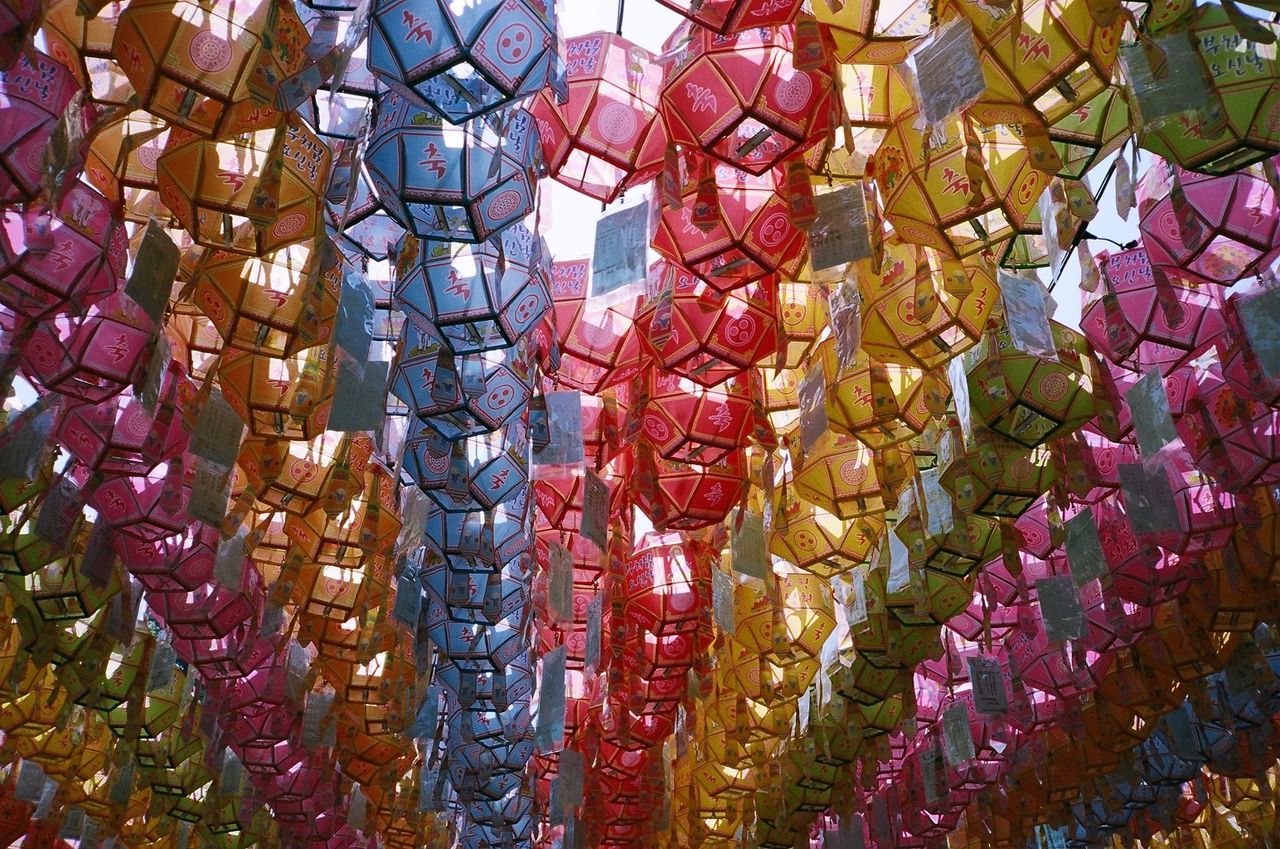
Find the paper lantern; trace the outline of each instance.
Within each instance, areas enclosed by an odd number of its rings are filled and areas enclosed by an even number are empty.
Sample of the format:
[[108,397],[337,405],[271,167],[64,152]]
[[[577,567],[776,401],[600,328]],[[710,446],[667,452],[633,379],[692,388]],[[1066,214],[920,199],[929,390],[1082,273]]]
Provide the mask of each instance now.
[[331,246],[319,240],[296,243],[256,258],[237,253],[206,248],[192,273],[189,300],[210,319],[228,346],[273,356],[291,356],[304,349],[328,343],[342,290],[342,265]]
[[[1228,174],[1280,152],[1280,107],[1274,94],[1279,70],[1269,48],[1240,33],[1222,7],[1213,3],[1191,9],[1169,10],[1192,45],[1206,81],[1187,80],[1187,90],[1194,95],[1197,84],[1209,86],[1208,96],[1220,113],[1209,116],[1209,120],[1224,122],[1219,132],[1205,132],[1204,119],[1192,112],[1177,112],[1149,123],[1138,132],[1141,146],[1186,168],[1210,174]],[[1172,22],[1161,15],[1156,18],[1161,26]]]
[[562,361],[556,377],[563,385],[593,394],[630,380],[641,370],[642,346],[633,321],[643,299],[632,290],[626,290],[603,305],[588,296],[589,261],[554,261],[551,271],[554,323],[562,353]]
[[930,15],[926,4],[912,1],[854,0],[842,4],[834,5],[816,4],[813,10],[814,17],[824,25],[834,41],[836,55],[839,61],[880,65],[892,65],[905,62],[908,57],[913,41],[929,32],[931,25]]
[[[629,479],[636,505],[658,525],[671,530],[693,530],[721,522],[738,502],[747,485],[741,452],[733,452],[716,465],[694,466],[654,457],[652,469],[638,468],[636,475]],[[647,481],[646,488],[637,488],[640,480]]]
[[177,127],[208,137],[221,137],[274,125],[281,115],[274,107],[279,83],[302,69],[309,35],[291,4],[280,5],[264,0],[234,0],[208,9],[194,0],[147,0],[130,4],[117,19],[112,54],[134,87],[141,106]]
[[539,241],[521,224],[517,223],[485,243],[472,245],[437,242],[422,243],[408,235],[399,247],[394,303],[418,320],[434,324],[456,353],[462,354],[513,345],[536,325],[551,306],[547,266]]
[[1222,315],[1226,325],[1226,332],[1217,339],[1217,352],[1223,368],[1223,376],[1239,397],[1254,399],[1269,406],[1276,406],[1280,399],[1280,381],[1269,375],[1262,365],[1250,334],[1245,328],[1242,316],[1251,313],[1257,314],[1263,304],[1254,301],[1266,290],[1258,286],[1237,288],[1223,304]]
[[661,110],[671,142],[701,150],[735,168],[759,175],[825,142],[833,124],[832,76],[820,42],[812,47],[819,52],[817,65],[809,70],[798,70],[796,29],[788,25],[747,30],[724,36],[686,23],[667,41],[674,53],[664,60],[666,75],[661,94]]
[[113,202],[122,204],[125,219],[144,223],[153,216],[166,222],[170,215],[159,198],[156,165],[166,146],[170,133],[169,126],[163,120],[138,109],[104,125],[94,136],[85,155],[84,173],[90,183]]
[[1202,285],[1228,285],[1266,270],[1280,255],[1280,210],[1274,189],[1258,165],[1220,178],[1185,171],[1168,161],[1157,159],[1136,186],[1142,238],[1153,270],[1172,279]]
[[695,2],[691,0],[659,0],[662,4],[706,29],[721,33],[730,33],[757,27],[775,27],[791,23],[798,13],[802,4],[796,0],[783,0],[777,3],[770,0],[710,0],[706,2]]
[[112,56],[112,44],[120,16],[128,4],[114,0],[109,1],[94,15],[80,15],[76,0],[56,0],[46,4],[43,29],[50,55],[71,70],[90,98],[103,105],[122,106],[133,92],[132,85]]
[[874,547],[884,534],[884,520],[877,516],[863,517],[856,520],[842,520],[825,510],[796,498],[782,498],[783,488],[775,490],[774,515],[782,519],[771,526],[767,541],[770,552],[805,570],[826,578],[846,573],[869,558]]
[[326,355],[322,347],[289,357],[277,358],[244,351],[231,351],[224,356],[218,369],[219,382],[226,402],[240,415],[252,436],[310,440],[320,434],[328,420],[333,390],[323,386],[319,377],[324,373]]
[[43,159],[53,133],[79,86],[70,72],[62,64],[27,46],[6,62],[6,69],[0,77],[0,90],[4,96],[4,102],[0,109],[0,129],[10,141],[6,150],[0,157],[0,202],[11,204],[33,200],[42,192]]
[[665,342],[659,343],[658,314],[665,296],[649,299],[635,319],[642,344],[662,368],[711,388],[773,357],[778,347],[776,291],[771,280],[742,287],[722,295],[685,269],[663,263],[657,271],[671,280],[669,328]]
[[1146,367],[1155,366],[1168,374],[1211,345],[1226,330],[1220,311],[1221,300],[1215,287],[1190,285],[1154,275],[1145,250],[1135,248],[1113,254],[1104,253],[1099,258],[1102,287],[1101,296],[1085,306],[1081,322],[1082,330],[1093,347],[1115,363],[1121,363],[1132,357],[1140,357]]
[[406,0],[378,0],[370,11],[369,69],[388,83],[413,93],[449,122],[459,124],[541,90],[551,82],[557,57],[557,23],[553,6],[527,0],[500,2],[487,0],[464,7],[438,0],[423,3]]
[[912,439],[916,434],[901,421],[896,398],[885,367],[861,352],[849,368],[841,370],[834,339],[828,339],[820,346],[814,359],[821,362],[826,380],[824,390],[828,426],[837,432],[855,436],[874,449],[896,444]]
[[903,240],[962,257],[984,250],[1025,229],[1050,178],[1034,166],[1024,141],[1009,124],[986,128],[963,115],[941,124],[935,130],[945,141],[926,144],[927,136],[915,126],[919,114],[910,112],[895,123],[875,154],[873,172],[884,201],[884,214]]
[[124,229],[105,198],[89,186],[77,182],[65,195],[52,216],[36,208],[7,207],[0,215],[0,302],[23,318],[38,322],[60,312],[81,313],[116,291],[125,275],[128,246]]
[[406,440],[405,466],[421,488],[434,498],[444,509],[456,512],[491,509],[519,494],[529,484],[526,455],[529,447],[527,431],[516,422],[497,433],[487,437],[479,436],[450,443],[429,427],[424,427],[420,433]]
[[562,105],[555,94],[544,89],[528,107],[537,124],[543,157],[552,175],[561,183],[609,204],[628,188],[648,182],[662,169],[667,142],[666,128],[658,113],[662,70],[652,53],[620,36],[602,32],[568,39],[564,46],[569,99]]
[[1076,102],[1073,109],[1051,123],[1048,129],[1049,137],[1063,165],[1056,174],[1066,179],[1079,180],[1098,163],[1119,149],[1130,136],[1132,112],[1126,89],[1112,84],[1082,103]]
[[642,434],[663,457],[684,462],[713,464],[744,445],[753,423],[753,409],[750,388],[744,377],[734,378],[711,390],[672,373],[649,370],[649,402],[644,412]]
[[83,320],[73,321],[65,317],[38,326],[22,350],[22,367],[45,388],[86,403],[97,404],[122,392],[142,374],[150,348],[152,320],[129,298],[121,292],[96,305]]
[[320,193],[328,178],[333,153],[305,123],[292,114],[260,129],[233,137],[207,139],[185,130],[173,130],[155,166],[161,198],[183,227],[202,246],[258,256],[315,236],[322,220]]
[[[690,270],[716,289],[725,291],[777,274],[794,279],[803,264],[807,247],[806,233],[794,225],[783,189],[786,179],[779,168],[756,176],[720,163],[712,171],[716,196],[710,210],[700,195],[698,170],[704,168],[696,157],[686,157],[681,191],[682,207],[673,210],[660,203],[651,205],[652,248],[672,263]],[[694,214],[707,214],[706,229],[695,225]]]
[[85,467],[107,474],[146,474],[159,463],[174,459],[183,453],[189,441],[189,435],[183,432],[180,415],[172,416],[173,408],[180,408],[194,396],[195,388],[174,374],[162,395],[171,408],[167,423],[148,413],[136,398],[120,395],[95,405],[69,404],[61,410],[54,431],[58,441]]
[[863,300],[860,310],[863,322],[862,348],[871,356],[884,363],[926,369],[935,369],[976,344],[999,297],[993,265],[986,256],[975,255],[958,262],[892,236],[885,241],[883,266],[878,273],[869,269],[857,276]]
[[161,592],[190,591],[212,580],[218,543],[218,530],[199,522],[189,522],[187,526],[173,535],[151,538],[123,533],[113,535],[114,548],[124,567],[149,591]]
[[1096,368],[1084,337],[1060,324],[1049,321],[1056,350],[1054,359],[1032,355],[1019,350],[1006,324],[989,335],[967,368],[970,400],[974,413],[992,430],[1031,449],[1074,430],[1094,416],[1093,379]]
[[794,472],[791,482],[797,497],[822,509],[843,520],[851,520],[876,516],[885,512],[884,489],[872,450],[853,437],[827,432],[807,451],[803,450],[798,435],[794,433],[788,436],[788,446],[791,452]]
[[459,127],[444,127],[425,110],[392,91],[378,100],[376,121],[365,159],[374,188],[390,216],[419,238],[441,241],[482,242],[532,212],[535,188],[531,173],[534,123],[528,112],[519,109],[504,118],[501,135],[478,121]]

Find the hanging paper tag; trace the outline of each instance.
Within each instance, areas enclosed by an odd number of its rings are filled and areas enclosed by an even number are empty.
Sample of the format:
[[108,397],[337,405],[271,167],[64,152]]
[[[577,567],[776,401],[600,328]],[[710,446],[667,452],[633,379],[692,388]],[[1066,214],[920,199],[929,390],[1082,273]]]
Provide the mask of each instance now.
[[547,434],[548,438],[544,445],[534,447],[533,462],[538,465],[559,465],[581,463],[584,459],[582,397],[580,391],[558,391],[545,394]]
[[921,776],[925,800],[927,804],[932,805],[939,801],[945,788],[946,780],[945,769],[943,765],[943,754],[935,747],[931,746],[919,752]]
[[1207,84],[1204,64],[1188,31],[1183,30],[1154,40],[1157,55],[1162,54],[1163,68],[1153,68],[1150,46],[1141,42],[1120,46],[1120,53],[1125,71],[1144,129],[1153,129],[1164,120],[1185,113],[1212,110],[1216,96]]
[[98,587],[106,587],[115,573],[118,558],[113,541],[114,533],[105,520],[99,520],[93,524],[80,565],[80,572]]
[[148,222],[134,261],[132,270],[124,291],[152,320],[157,325],[162,324],[178,271],[181,252],[159,223],[153,217]]
[[1008,698],[999,661],[993,657],[978,655],[972,655],[967,659],[969,676],[974,700],[975,710],[980,714],[992,716],[1002,716],[1008,712]]
[[565,707],[565,677],[566,647],[560,644],[542,657],[542,671],[538,695],[535,740],[539,751],[545,755],[560,751],[563,746]]
[[61,475],[54,480],[45,496],[36,519],[35,528],[36,534],[45,541],[59,545],[65,545],[72,537],[72,531],[77,520],[81,517],[86,493],[85,488],[79,485],[67,475]]
[[547,606],[553,620],[558,623],[573,623],[573,556],[566,547],[553,540],[549,545],[549,563],[547,589]]
[[1087,507],[1065,523],[1066,536],[1065,543],[1065,550],[1072,576],[1077,586],[1081,586],[1093,580],[1104,577],[1107,573],[1107,565],[1101,544],[1095,519],[1091,507]]
[[862,183],[819,195],[814,198],[817,219],[809,229],[811,267],[816,272],[871,258],[872,253],[865,194]]
[[1130,409],[1138,446],[1144,459],[1151,460],[1166,446],[1178,439],[1163,378],[1158,370],[1153,369],[1147,373],[1125,393],[1125,399]]
[[409,566],[397,577],[395,605],[393,611],[394,618],[406,625],[412,630],[416,630],[420,619],[422,600],[422,591],[418,573],[415,567]]
[[825,401],[826,381],[824,364],[820,360],[812,364],[798,388],[800,411],[800,423],[801,445],[804,452],[810,452],[828,429],[828,420]]
[[1012,343],[1019,350],[1027,354],[1045,359],[1057,361],[1057,351],[1050,322],[1044,287],[1038,280],[1002,272],[998,275],[1005,318]]
[[1038,580],[1035,584],[1046,638],[1051,644],[1082,638],[1086,632],[1085,614],[1078,591],[1071,576],[1050,576]]
[[603,480],[590,469],[584,471],[583,490],[583,513],[580,532],[583,537],[595,543],[601,551],[606,551],[608,539],[609,491]]
[[23,760],[20,765],[14,795],[18,800],[28,802],[38,802],[46,784],[47,778],[40,766],[33,761]]
[[215,387],[211,391],[206,402],[198,414],[190,440],[189,453],[222,467],[229,467],[236,464],[245,428],[243,421],[233,408],[226,402],[220,389]]
[[956,766],[974,758],[976,755],[968,711],[964,704],[958,703],[948,708],[943,715],[943,727],[944,757],[949,765]]
[[52,403],[57,399],[44,396],[9,422],[0,438],[0,479],[22,479],[29,480],[35,477],[38,466],[45,453],[51,431],[58,414],[57,404]]
[[713,618],[719,630],[730,637],[736,634],[734,603],[734,582],[732,576],[720,569],[715,568],[711,569],[712,586]]
[[344,353],[362,376],[364,364],[368,361],[373,339],[375,306],[372,288],[367,278],[359,272],[350,271],[344,275],[338,313],[333,333],[334,344]]
[[1280,377],[1280,287],[1263,290],[1260,294],[1236,299],[1235,307],[1253,353],[1266,375],[1272,378]]
[[730,526],[730,548],[733,569],[739,573],[764,581],[770,570],[767,549],[765,545],[763,516],[750,510],[744,510],[735,514]]
[[980,55],[971,25],[965,17],[957,16],[947,23],[935,29],[912,52],[910,58],[915,70],[916,86],[923,120],[925,127],[936,127],[974,103],[986,92],[986,85]]
[[855,283],[850,280],[844,280],[837,285],[831,293],[829,300],[830,324],[835,341],[839,368],[842,373],[854,368],[861,345],[862,326],[861,311],[861,296]]
[[137,391],[137,397],[144,410],[150,415],[155,416],[165,375],[172,360],[172,349],[166,334],[160,333],[148,361],[148,367]]
[[584,756],[575,749],[563,749],[560,753],[558,761],[558,773],[561,805],[566,808],[575,809],[583,804],[584,790]]
[[327,427],[331,431],[348,433],[361,432],[376,432],[382,428],[386,410],[386,399],[389,365],[387,361],[372,361],[365,363],[363,369],[358,369],[345,359],[340,359],[337,364],[338,372]]
[[639,204],[602,217],[596,224],[595,251],[593,255],[591,295],[597,297],[634,283],[642,283],[646,279],[649,236],[650,201],[646,199]]
[[226,517],[232,479],[230,467],[218,465],[202,458],[196,458],[193,473],[193,481],[187,507],[187,515],[219,528]]
[[[888,548],[889,570],[886,587],[888,592],[893,593],[900,592],[909,586],[911,579],[910,563],[908,550],[897,532],[897,523],[886,535],[888,542]],[[906,494],[911,493],[908,488]]]
[[1118,468],[1124,502],[1134,533],[1139,536],[1164,532],[1185,530],[1175,504],[1170,483],[1165,469],[1157,468],[1149,472],[1141,464],[1121,464]]
[[604,597],[602,592],[596,592],[588,603],[586,623],[586,645],[584,655],[584,667],[589,670],[598,670],[600,665],[603,606]]

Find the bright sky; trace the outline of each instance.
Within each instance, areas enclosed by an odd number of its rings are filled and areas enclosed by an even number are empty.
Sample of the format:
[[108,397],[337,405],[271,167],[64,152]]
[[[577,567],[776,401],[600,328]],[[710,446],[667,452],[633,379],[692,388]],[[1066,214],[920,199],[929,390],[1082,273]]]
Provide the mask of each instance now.
[[[548,179],[542,186],[542,226],[553,255],[561,260],[590,257],[594,244],[595,224],[604,211],[600,203]],[[681,18],[654,0],[626,0],[623,33],[627,38],[656,53]],[[565,38],[603,30],[613,32],[616,26],[617,8],[616,0],[562,0],[561,25]],[[1109,186],[1101,199],[1099,215],[1090,226],[1091,232],[1123,243],[1137,237],[1137,212],[1130,213],[1127,223],[1115,213],[1114,186]],[[1073,258],[1052,293],[1058,304],[1057,320],[1078,328],[1081,302],[1079,265]],[[643,197],[643,192],[632,192],[615,202],[609,211],[636,203]],[[1095,184],[1106,173],[1109,166],[1107,161],[1093,171]],[[1109,245],[1095,241],[1092,247],[1096,252]],[[1051,277],[1046,269],[1040,276],[1047,284]]]

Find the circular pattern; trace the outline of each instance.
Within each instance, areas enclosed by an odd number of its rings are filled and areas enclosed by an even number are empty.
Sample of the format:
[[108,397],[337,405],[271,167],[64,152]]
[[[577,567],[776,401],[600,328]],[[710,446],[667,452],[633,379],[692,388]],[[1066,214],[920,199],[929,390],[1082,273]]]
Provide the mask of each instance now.
[[774,212],[763,221],[759,231],[761,244],[768,248],[776,248],[784,241],[790,222],[786,214],[782,212]]
[[839,478],[841,482],[849,486],[856,487],[865,483],[868,477],[868,467],[858,459],[848,459],[839,468]]
[[523,197],[519,192],[513,189],[508,189],[501,192],[490,201],[486,209],[488,218],[493,221],[500,221],[517,212],[522,207]]
[[512,23],[502,30],[499,34],[497,42],[496,53],[499,59],[509,64],[515,64],[525,59],[531,52],[533,45],[533,33],[524,23]]
[[656,415],[650,414],[645,416],[644,425],[646,433],[654,440],[658,442],[664,442],[670,437],[671,433],[667,425]]
[[790,114],[796,114],[804,110],[808,104],[814,89],[813,81],[807,73],[797,72],[787,79],[779,78],[774,87],[774,99],[779,108],[784,112]]
[[628,144],[634,140],[639,126],[639,121],[635,111],[627,105],[617,102],[609,102],[602,107],[596,117],[596,128],[602,139],[612,144],[621,145]]
[[189,57],[196,68],[207,73],[220,73],[230,66],[233,53],[231,44],[220,36],[210,30],[203,29],[192,38],[188,48]]
[[292,238],[303,231],[309,220],[306,214],[299,212],[293,212],[280,217],[273,226],[271,231],[272,235],[278,238]]
[[1069,382],[1065,376],[1058,372],[1051,372],[1043,377],[1039,387],[1042,398],[1050,402],[1056,402],[1066,397],[1070,387]]

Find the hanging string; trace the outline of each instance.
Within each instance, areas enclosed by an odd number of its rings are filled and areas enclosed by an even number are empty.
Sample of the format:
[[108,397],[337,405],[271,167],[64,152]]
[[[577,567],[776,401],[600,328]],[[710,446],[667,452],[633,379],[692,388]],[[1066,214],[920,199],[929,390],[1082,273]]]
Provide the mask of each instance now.
[[625,9],[625,0],[619,0],[618,7],[616,30],[616,35],[621,36],[623,31],[623,25]]

